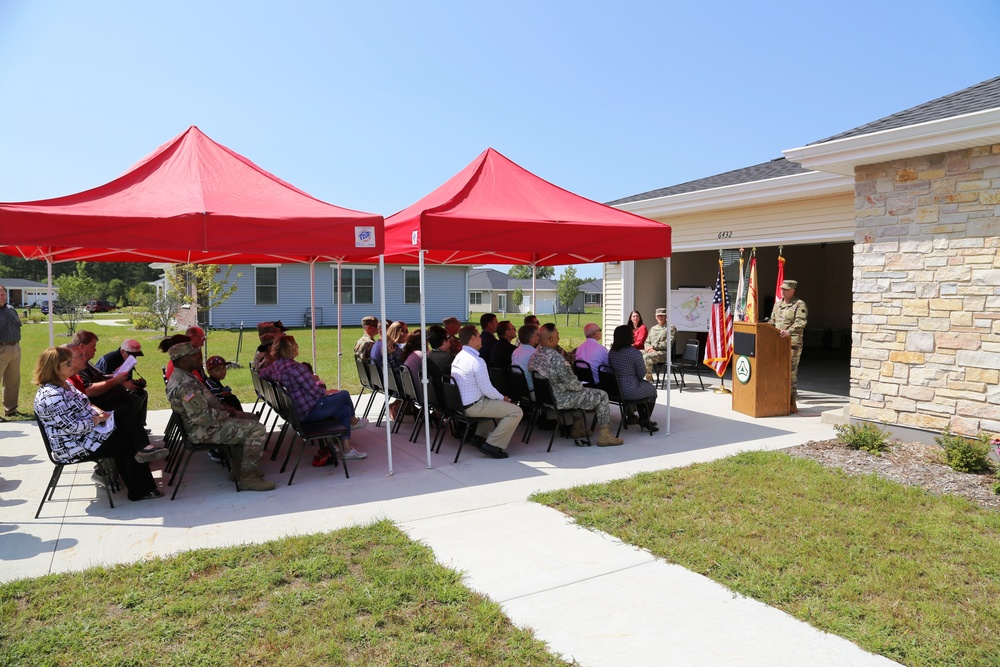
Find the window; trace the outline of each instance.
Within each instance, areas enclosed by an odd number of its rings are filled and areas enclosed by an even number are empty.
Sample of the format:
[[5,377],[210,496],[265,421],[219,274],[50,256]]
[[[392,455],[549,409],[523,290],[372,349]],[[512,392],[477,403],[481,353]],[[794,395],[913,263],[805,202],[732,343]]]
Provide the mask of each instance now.
[[602,301],[602,293],[585,293],[585,305],[592,306],[600,306]]
[[498,295],[498,309],[502,312],[507,312],[507,295],[503,293]]
[[404,283],[404,304],[420,304],[420,282],[419,271],[415,269],[403,269]]
[[470,305],[482,305],[482,292],[470,292],[470,296],[469,301]]
[[278,267],[266,266],[255,266],[255,287],[256,305],[278,305]]
[[337,267],[333,265],[333,303],[337,304],[337,294],[342,295],[342,304],[374,304],[374,269],[353,267],[341,269],[343,284],[338,291],[337,286]]

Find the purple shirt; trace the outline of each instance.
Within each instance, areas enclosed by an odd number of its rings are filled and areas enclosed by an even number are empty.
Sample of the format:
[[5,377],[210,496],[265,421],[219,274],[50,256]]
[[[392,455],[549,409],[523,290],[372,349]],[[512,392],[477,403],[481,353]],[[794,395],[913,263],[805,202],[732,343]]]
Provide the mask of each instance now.
[[299,417],[304,419],[308,416],[319,400],[326,392],[318,386],[312,372],[302,363],[289,359],[277,359],[270,365],[259,371],[260,377],[280,383],[286,390],[291,398]]

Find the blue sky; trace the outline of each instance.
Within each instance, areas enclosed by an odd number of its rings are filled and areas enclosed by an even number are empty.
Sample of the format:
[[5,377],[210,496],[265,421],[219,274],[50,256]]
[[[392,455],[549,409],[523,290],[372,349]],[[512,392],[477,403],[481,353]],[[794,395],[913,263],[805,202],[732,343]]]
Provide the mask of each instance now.
[[[340,206],[391,215],[435,188],[490,146],[547,180],[593,200],[606,201],[766,161],[796,147],[1000,75],[1000,4],[992,0],[942,2],[589,2],[295,2],[165,2],[0,0],[0,201],[36,200],[88,189],[120,175],[143,156],[192,125],[312,195]],[[581,275],[598,276],[598,269],[577,267]]]

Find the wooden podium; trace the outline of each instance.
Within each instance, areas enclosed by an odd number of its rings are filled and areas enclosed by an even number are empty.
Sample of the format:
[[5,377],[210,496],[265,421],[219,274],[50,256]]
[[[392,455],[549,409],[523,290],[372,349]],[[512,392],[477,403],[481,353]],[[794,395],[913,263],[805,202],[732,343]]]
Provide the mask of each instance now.
[[777,329],[769,324],[741,322],[734,322],[734,349],[732,361],[732,410],[754,417],[784,416],[790,413],[791,343],[790,338],[781,338]]

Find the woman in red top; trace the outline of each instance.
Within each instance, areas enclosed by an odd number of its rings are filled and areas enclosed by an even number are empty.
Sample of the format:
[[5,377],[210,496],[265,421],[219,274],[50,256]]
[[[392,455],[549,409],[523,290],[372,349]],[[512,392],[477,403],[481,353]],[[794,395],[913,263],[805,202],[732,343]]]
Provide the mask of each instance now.
[[633,338],[633,342],[632,347],[642,351],[649,332],[643,322],[641,315],[637,310],[633,310],[630,315],[629,320],[629,324],[632,330]]

